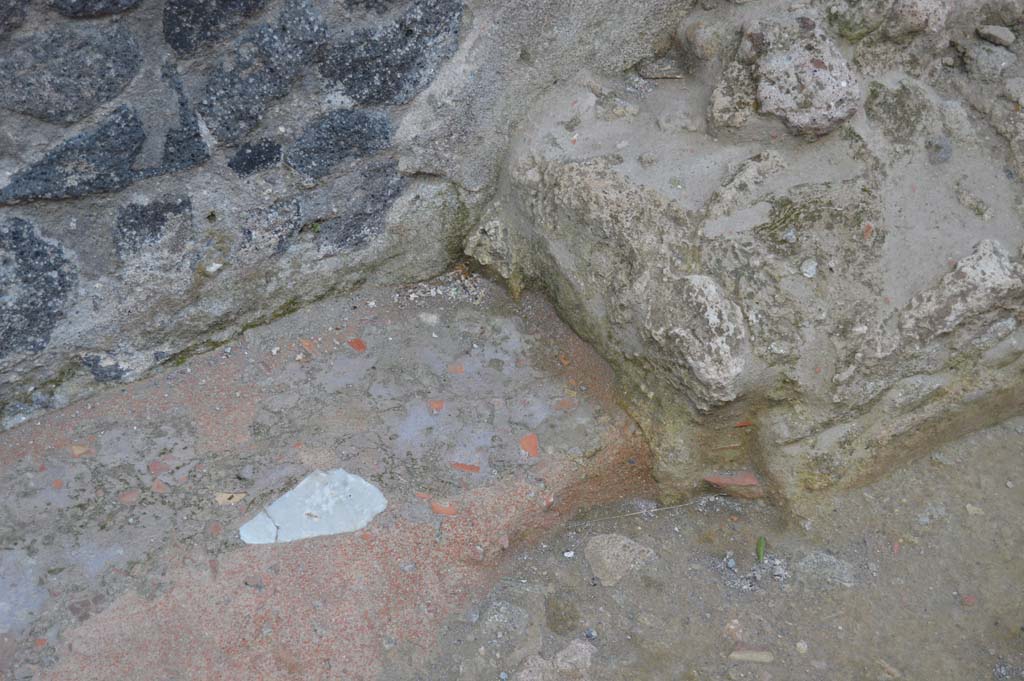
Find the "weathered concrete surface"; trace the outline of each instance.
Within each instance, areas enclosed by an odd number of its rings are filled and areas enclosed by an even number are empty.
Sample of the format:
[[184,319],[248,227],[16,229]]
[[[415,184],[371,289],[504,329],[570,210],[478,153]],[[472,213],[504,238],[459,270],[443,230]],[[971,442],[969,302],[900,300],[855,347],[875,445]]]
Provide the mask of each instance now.
[[[0,661],[10,678],[75,679],[227,678],[388,679],[387,670],[416,661],[434,645],[439,624],[492,585],[506,566],[506,548],[542,535],[582,504],[625,497],[648,484],[649,464],[636,427],[614,403],[609,368],[558,320],[552,308],[535,294],[513,303],[497,285],[455,273],[444,280],[406,289],[365,288],[361,294],[318,303],[160,375],[78,402],[0,434],[0,485],[11,492],[0,505],[0,601]],[[388,500],[387,508],[359,532],[263,546],[243,545],[238,528],[314,470],[341,467],[372,482]]]
[[[914,14],[905,2],[885,16],[900,40],[887,33],[839,46],[827,12],[780,3],[753,3],[695,12],[680,25],[677,47],[665,50],[661,66],[645,79],[629,73],[618,79],[582,74],[537,102],[519,133],[497,196],[467,242],[466,253],[508,279],[512,287],[539,286],[552,296],[564,317],[615,366],[635,416],[656,449],[656,472],[666,498],[680,498],[701,489],[708,474],[755,470],[775,498],[805,511],[822,492],[863,483],[944,442],[1024,411],[1024,350],[1019,335],[1024,313],[1024,271],[1018,174],[981,151],[990,130],[966,113],[954,48],[937,49],[935,39],[948,18],[923,6],[913,29],[894,27]],[[958,31],[983,17],[963,7],[948,19]],[[1000,82],[1018,67],[1008,58]],[[982,40],[970,33],[971,50]]]

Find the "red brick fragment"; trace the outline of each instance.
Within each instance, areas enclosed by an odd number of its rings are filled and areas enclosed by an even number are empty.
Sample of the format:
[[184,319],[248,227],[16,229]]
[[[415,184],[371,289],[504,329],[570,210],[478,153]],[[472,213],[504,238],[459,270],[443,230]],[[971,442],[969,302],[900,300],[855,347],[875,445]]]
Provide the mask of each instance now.
[[169,486],[160,480],[155,480],[151,486],[151,491],[152,491],[158,494],[167,494],[170,490]]
[[706,475],[703,480],[717,488],[721,491],[731,496],[748,499],[755,499],[763,497],[766,493],[758,477],[752,471],[739,471],[730,473]]
[[58,490],[62,489],[64,485],[63,481],[59,479],[55,479],[51,484],[53,489]]
[[366,351],[367,347],[366,343],[362,339],[358,338],[353,338],[347,342],[350,347],[357,352],[361,353]]
[[427,403],[432,414],[439,414],[444,408],[445,404],[445,400],[431,400]]
[[155,476],[170,471],[170,467],[162,461],[158,460],[153,460],[148,465],[148,469],[151,475]]
[[139,501],[141,493],[139,489],[135,488],[126,490],[120,493],[118,497],[119,502],[126,505],[134,505]]
[[86,445],[73,444],[69,448],[72,458],[80,458],[88,456],[93,456],[97,453],[94,448]]
[[575,409],[578,405],[576,400],[569,398],[563,398],[556,401],[553,408],[557,411],[570,411]]
[[430,501],[430,507],[432,512],[438,515],[450,516],[454,516],[458,514],[457,509],[452,505],[442,503],[438,501]]
[[460,362],[449,364],[448,369],[448,373],[455,375],[461,375],[465,373],[465,369],[464,365]]
[[455,462],[451,463],[451,467],[459,471],[470,473],[479,473],[481,469],[480,466],[472,464]]
[[521,450],[531,457],[537,457],[539,454],[539,443],[538,436],[534,433],[531,432],[522,437],[519,443]]

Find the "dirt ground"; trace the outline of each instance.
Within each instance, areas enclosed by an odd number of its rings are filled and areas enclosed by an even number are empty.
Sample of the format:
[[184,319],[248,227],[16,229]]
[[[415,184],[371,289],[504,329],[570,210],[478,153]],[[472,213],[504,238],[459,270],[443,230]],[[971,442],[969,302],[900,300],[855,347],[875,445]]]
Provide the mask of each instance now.
[[[919,679],[958,681],[1024,679],[1024,567],[1019,554],[1024,539],[1024,419],[969,436],[871,486],[840,495],[814,519],[789,519],[763,502],[705,496],[682,508],[657,510],[654,499],[639,498],[586,511],[544,543],[519,553],[508,576],[480,603],[448,626],[440,647],[445,652],[420,679],[582,678],[597,681],[631,679],[675,681],[734,679],[818,680]],[[605,533],[624,536],[653,551],[657,558],[630,571],[614,588],[600,584],[585,556],[589,540]],[[550,676],[515,675],[536,654],[548,660],[580,640],[593,647],[589,664],[569,665]],[[747,649],[771,655],[771,663],[730,660],[730,653]],[[757,539],[767,538],[764,563],[757,563]]]
[[[1024,563],[1024,419],[975,434],[867,488],[847,491],[812,518],[795,518],[767,504],[707,494],[677,508],[658,508],[648,455],[633,424],[617,406],[609,368],[558,320],[539,294],[515,301],[487,280],[456,274],[429,284],[326,300],[144,381],[110,391],[0,433],[0,669],[7,679],[206,679],[459,680],[979,679],[1024,679]],[[250,547],[239,540],[238,528],[311,471],[341,466],[379,486],[389,507],[362,532]],[[758,537],[765,537],[763,563],[757,560]]]

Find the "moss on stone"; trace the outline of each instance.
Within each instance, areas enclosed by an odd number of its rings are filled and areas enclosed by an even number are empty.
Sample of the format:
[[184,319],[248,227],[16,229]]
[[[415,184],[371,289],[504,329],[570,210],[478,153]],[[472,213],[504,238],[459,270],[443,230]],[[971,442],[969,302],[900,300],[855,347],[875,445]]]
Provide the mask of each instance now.
[[890,141],[897,144],[908,144],[921,132],[929,105],[927,98],[919,88],[902,83],[892,90],[876,80],[869,85],[865,106],[865,112],[872,123],[879,126]]

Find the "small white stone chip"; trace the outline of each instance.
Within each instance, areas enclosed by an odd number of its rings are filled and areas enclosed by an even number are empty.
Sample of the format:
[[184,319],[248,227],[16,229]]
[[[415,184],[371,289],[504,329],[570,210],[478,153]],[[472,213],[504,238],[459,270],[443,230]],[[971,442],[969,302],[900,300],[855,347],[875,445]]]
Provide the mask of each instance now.
[[772,663],[774,660],[774,656],[770,651],[740,648],[729,654],[729,659],[736,661],[758,663]]
[[364,479],[339,468],[329,471],[315,471],[302,480],[297,486],[277,499],[240,528],[240,538],[247,544],[261,544],[282,543],[318,536],[355,532],[367,526],[372,519],[387,507],[387,501],[379,489]]

